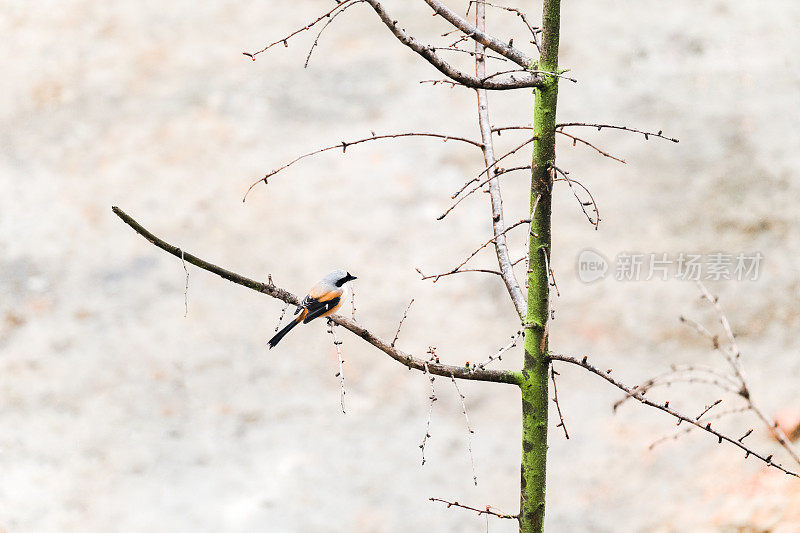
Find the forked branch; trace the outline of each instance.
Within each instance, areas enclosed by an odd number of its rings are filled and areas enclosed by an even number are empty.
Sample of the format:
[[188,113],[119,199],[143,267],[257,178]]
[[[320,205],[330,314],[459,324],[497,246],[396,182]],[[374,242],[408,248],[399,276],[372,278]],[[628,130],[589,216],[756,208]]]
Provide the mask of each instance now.
[[[529,74],[523,79],[512,78],[505,80],[482,79],[459,71],[440,58],[436,53],[435,47],[421,43],[398,25],[398,21],[392,18],[377,0],[366,0],[377,14],[381,20],[398,40],[418,54],[438,70],[454,81],[471,88],[480,88],[498,90],[537,87],[543,85],[543,77],[537,74]],[[453,15],[463,23],[463,28],[457,24],[453,24],[463,31],[467,28],[465,32],[470,37],[485,44],[503,56],[525,68],[531,67],[533,60],[529,58],[516,49],[509,47],[495,39],[477,31],[474,27],[437,2],[425,1],[432,6],[436,12],[452,23],[449,17]]]
[[789,475],[800,478],[800,474],[786,468],[779,464],[772,461],[773,454],[764,455],[743,444],[742,440],[730,437],[712,428],[711,423],[706,421],[699,421],[697,416],[685,415],[670,407],[668,402],[661,404],[644,397],[641,393],[612,377],[609,371],[602,371],[588,362],[586,357],[579,359],[569,356],[557,354],[549,354],[550,359],[567,362],[579,366],[600,377],[624,392],[633,399],[643,404],[664,412],[677,419],[681,423],[687,423],[715,436],[720,444],[725,441],[743,450],[746,458],[752,455],[767,464]]

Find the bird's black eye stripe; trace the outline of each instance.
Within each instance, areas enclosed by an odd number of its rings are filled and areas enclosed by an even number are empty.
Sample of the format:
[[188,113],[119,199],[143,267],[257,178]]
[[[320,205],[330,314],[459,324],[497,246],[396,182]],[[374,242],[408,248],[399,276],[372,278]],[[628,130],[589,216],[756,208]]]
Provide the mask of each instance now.
[[336,287],[341,287],[347,282],[356,279],[356,277],[351,275],[348,271],[345,277],[335,282]]

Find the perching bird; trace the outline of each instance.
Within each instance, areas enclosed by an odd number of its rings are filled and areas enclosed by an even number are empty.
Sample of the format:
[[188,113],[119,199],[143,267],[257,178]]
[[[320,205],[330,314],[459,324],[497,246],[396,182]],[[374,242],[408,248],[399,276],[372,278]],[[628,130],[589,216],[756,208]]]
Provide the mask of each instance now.
[[345,270],[338,269],[333,271],[311,288],[308,294],[302,301],[295,313],[297,317],[268,341],[269,349],[275,347],[285,335],[300,323],[307,323],[318,317],[326,317],[336,312],[346,298],[349,281],[358,279]]

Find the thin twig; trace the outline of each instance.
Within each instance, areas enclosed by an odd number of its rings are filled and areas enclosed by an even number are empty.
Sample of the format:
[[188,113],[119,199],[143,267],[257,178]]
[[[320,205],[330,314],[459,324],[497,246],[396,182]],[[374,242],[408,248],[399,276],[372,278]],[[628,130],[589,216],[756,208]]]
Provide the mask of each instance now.
[[706,413],[714,407],[722,402],[722,399],[719,399],[707,406],[705,408],[695,419],[695,420],[699,421]]
[[529,57],[519,50],[487,34],[471,24],[446,6],[437,0],[424,0],[434,11],[436,15],[441,16],[451,24],[460,30],[467,36],[472,39],[523,67],[528,68],[534,63],[533,59]]
[[[477,175],[462,185],[456,192],[451,195],[451,199],[455,199],[474,182],[479,181],[480,177],[492,170],[500,161],[515,153],[537,139],[537,137],[533,136],[518,146],[506,153],[502,156],[487,163],[486,167]],[[490,179],[476,186],[479,188],[483,185],[496,177],[494,174]],[[483,150],[483,145],[481,147]]]
[[[428,439],[431,437],[430,430],[432,415],[433,404],[437,400],[434,383],[435,379],[433,375],[429,373],[427,363],[426,361],[424,369],[424,374],[428,377],[431,391],[429,398],[429,409],[426,424],[426,429],[425,434],[421,443],[419,446],[422,454],[422,465],[425,465],[426,461],[425,454],[425,447]],[[429,351],[433,352],[432,346]],[[435,354],[431,356],[434,358]]]
[[478,513],[478,515],[491,515],[499,518],[510,519],[518,519],[518,515],[512,515],[496,510],[492,507],[487,505],[485,509],[480,509],[461,504],[457,501],[451,502],[440,498],[430,497],[429,501],[440,502],[446,504],[447,508],[454,507],[462,508],[468,510]]
[[[488,172],[502,160],[518,151],[534,141],[537,137],[531,137],[523,143],[495,160],[494,164],[489,165],[479,174],[474,178],[467,182],[455,193],[450,197],[455,200],[470,184],[479,180],[481,176]],[[479,183],[456,201],[442,214],[436,220],[442,220],[465,199],[480,189],[485,185],[496,179],[501,174],[497,173],[493,173],[490,177]]]
[[472,435],[475,431],[471,428],[465,403],[465,397],[461,392],[453,375],[451,375],[451,380],[459,396],[462,408],[462,412],[465,418],[466,426],[468,431],[467,436],[468,451],[472,470],[474,486],[478,486],[477,477],[475,471],[474,457],[472,451]]
[[719,442],[726,441],[746,452],[746,458],[752,455],[767,464],[789,475],[800,478],[800,474],[790,470],[777,463],[772,462],[772,455],[765,456],[757,452],[738,441],[712,428],[710,423],[703,424],[692,417],[681,413],[670,407],[668,402],[663,405],[650,400],[623,383],[611,377],[610,372],[600,370],[589,363],[586,357],[579,359],[569,356],[557,354],[549,354],[550,359],[567,362],[579,366],[600,377],[619,389],[627,393],[634,399],[643,404],[660,410],[678,419],[701,429],[717,437]]
[[518,341],[522,334],[524,330],[519,330],[512,337],[510,342],[501,348],[495,353],[489,356],[487,360],[472,367],[474,369],[485,369],[486,366],[496,360],[502,360],[502,355],[509,350],[516,346]]
[[[434,47],[434,50],[448,51],[465,53],[471,56],[475,57],[475,52],[454,47]],[[505,58],[501,57],[487,54],[486,57],[488,59],[492,59],[499,60],[505,62],[509,61]]]
[[366,0],[347,0],[341,4],[342,9],[331,15],[318,33],[312,45],[309,50],[304,64],[304,68],[307,68],[313,52],[318,45],[320,37],[327,27],[341,14],[354,5],[364,2]]
[[278,332],[281,326],[289,306],[288,302],[284,304],[284,305],[281,312],[278,323],[276,325],[274,331]]
[[351,318],[355,323],[356,319],[356,312],[355,295],[355,291],[351,284],[350,290],[351,294]]
[[659,130],[657,133],[649,132],[624,126],[605,124],[601,124],[577,122],[571,122],[569,123],[564,123],[556,124],[556,130],[566,127],[591,127],[595,128],[599,131],[603,129],[616,129],[641,134],[648,140],[650,136],[661,138],[676,143],[680,141],[675,138],[671,138],[663,135],[663,131]]
[[[741,385],[731,377],[712,367],[695,364],[689,365],[672,365],[670,370],[655,376],[633,387],[634,391],[644,394],[655,386],[668,386],[674,383],[699,383],[712,384],[725,391],[737,394]],[[614,411],[630,397],[625,396],[613,405]],[[695,376],[691,374],[700,374],[700,376]]]
[[698,281],[697,285],[703,298],[711,304],[717,315],[719,321],[722,326],[728,341],[728,345],[724,350],[720,345],[718,337],[711,335],[709,331],[696,323],[687,319],[682,320],[693,326],[702,334],[710,338],[714,347],[721,352],[733,371],[736,381],[740,388],[736,393],[746,401],[751,409],[767,428],[771,435],[787,452],[798,465],[800,465],[800,454],[791,441],[777,423],[769,418],[755,402],[749,389],[746,377],[741,361],[741,354],[729,321],[717,297],[712,295],[705,285]]
[[576,136],[572,135],[561,130],[556,130],[556,132],[565,136],[573,140],[573,145],[574,147],[577,141],[593,149],[597,152],[605,157],[612,159],[626,165],[626,161],[622,159],[612,155],[609,153],[604,151],[588,141]]
[[[499,234],[489,239],[489,240],[482,244],[457,266],[451,270],[434,276],[427,276],[430,277],[435,277],[434,282],[438,281],[439,278],[460,272],[461,267],[465,266],[469,261],[483,249],[493,242],[495,242],[499,237],[503,236],[511,230],[523,224],[529,223],[531,219],[523,219],[507,227]],[[426,279],[425,275],[422,279]]]
[[186,266],[183,249],[181,251],[181,259],[183,268],[185,272],[185,282],[184,297],[185,311],[184,318],[188,317],[188,299],[189,277],[189,272]]
[[328,331],[333,337],[333,342],[337,353],[339,370],[336,376],[340,381],[340,401],[342,412],[346,414],[345,405],[345,380],[343,370],[343,363],[344,363],[341,352],[340,346],[342,342],[338,340],[335,330],[335,322],[329,318],[328,321]]
[[470,0],[470,3],[468,7],[467,16],[472,5],[473,4],[481,3],[487,6],[515,13],[520,18],[530,32],[533,39],[534,40],[530,42],[535,45],[538,51],[540,47],[538,40],[538,34],[541,33],[541,29],[530,25],[524,13],[520,10],[516,8],[508,7],[481,1],[483,0]]
[[[665,435],[656,440],[649,445],[648,449],[653,450],[657,445],[670,440],[677,440],[682,436],[687,434],[696,429],[693,425],[673,433]],[[705,418],[706,422],[714,420],[718,420],[730,415],[750,411],[750,406],[745,406],[743,407],[726,410]]]
[[478,268],[474,269],[461,269],[456,272],[450,272],[439,274],[435,274],[427,275],[422,272],[420,268],[414,268],[420,275],[422,280],[427,280],[433,278],[437,278],[444,277],[450,275],[466,273],[472,272],[485,273],[496,275],[502,277],[502,273],[500,271],[489,269],[482,269]]
[[[554,171],[561,175],[563,179],[567,182],[576,199],[579,203],[584,214],[590,223],[595,226],[595,230],[599,229],[599,220],[600,222],[599,208],[593,196],[587,187],[580,182],[568,176],[569,172],[563,170],[555,166],[550,166]],[[578,195],[573,186],[573,183],[579,186],[586,192],[590,199],[590,202],[584,202]],[[594,220],[587,212],[585,208],[587,206],[591,206],[596,214]]]
[[[483,81],[474,76],[459,71],[444,61],[436,54],[433,46],[421,43],[403,29],[398,26],[398,22],[389,15],[378,0],[366,0],[376,13],[384,24],[401,43],[410,48],[422,57],[435,68],[457,83],[472,88],[483,88],[495,90],[504,90],[521,88],[538,87],[542,86],[544,82],[544,77],[538,74],[530,74],[525,78],[521,80],[514,78],[497,81],[491,80]],[[471,38],[485,44],[504,57],[526,68],[531,66],[534,61],[520,51],[501,42],[494,38],[480,32],[447,8],[440,4],[435,0],[425,0],[439,14],[450,20],[449,16],[455,16],[453,24]],[[452,47],[463,39],[449,45]]]
[[372,136],[359,139],[352,141],[341,141],[340,143],[312,151],[299,156],[278,168],[265,174],[265,176],[252,183],[246,192],[243,198],[243,202],[246,201],[247,196],[252,189],[260,183],[268,184],[268,179],[298,162],[306,158],[328,151],[341,149],[344,154],[347,148],[351,146],[377,140],[407,137],[429,137],[443,139],[445,143],[449,140],[453,140],[468,143],[481,149],[482,143],[462,137],[436,133],[420,132],[406,132],[401,133],[378,135],[373,134]]
[[340,8],[345,9],[352,0],[345,0],[342,2],[338,2],[337,5],[325,13],[321,15],[313,21],[305,26],[298,29],[286,36],[265,46],[264,48],[255,52],[243,52],[243,55],[250,57],[254,62],[256,56],[281,43],[286,47],[288,47],[288,40],[289,40],[296,35],[310,29],[324,19],[331,16],[333,12]]
[[559,375],[554,369],[553,365],[551,365],[551,378],[553,385],[553,389],[554,395],[552,399],[556,406],[560,422],[556,427],[562,427],[565,435],[565,439],[569,440],[569,436],[562,413],[558,399],[557,387],[556,382],[555,376]]
[[409,303],[399,323],[396,333],[392,342],[390,346],[394,347],[397,341],[403,324],[411,307],[415,300],[412,298]]
[[555,288],[557,297],[560,297],[560,292],[558,288],[553,270],[550,266],[547,253],[545,248],[541,248],[542,253],[544,258],[545,267],[548,272],[551,279],[551,285]]

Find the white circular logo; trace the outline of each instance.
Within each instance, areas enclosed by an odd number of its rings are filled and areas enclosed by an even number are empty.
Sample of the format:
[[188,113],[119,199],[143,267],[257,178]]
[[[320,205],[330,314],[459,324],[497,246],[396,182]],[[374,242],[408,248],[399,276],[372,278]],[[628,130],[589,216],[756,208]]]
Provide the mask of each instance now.
[[577,263],[577,272],[579,280],[585,283],[593,283],[605,277],[609,267],[608,260],[602,254],[595,250],[591,249],[585,249],[578,254]]

